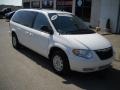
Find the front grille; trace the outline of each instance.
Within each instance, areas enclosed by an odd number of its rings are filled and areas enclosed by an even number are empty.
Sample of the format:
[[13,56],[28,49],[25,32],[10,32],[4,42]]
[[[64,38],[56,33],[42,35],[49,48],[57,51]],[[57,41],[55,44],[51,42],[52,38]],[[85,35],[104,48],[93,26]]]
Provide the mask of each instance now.
[[113,56],[113,51],[112,47],[107,48],[98,50],[95,50],[96,54],[98,55],[101,60],[105,60]]

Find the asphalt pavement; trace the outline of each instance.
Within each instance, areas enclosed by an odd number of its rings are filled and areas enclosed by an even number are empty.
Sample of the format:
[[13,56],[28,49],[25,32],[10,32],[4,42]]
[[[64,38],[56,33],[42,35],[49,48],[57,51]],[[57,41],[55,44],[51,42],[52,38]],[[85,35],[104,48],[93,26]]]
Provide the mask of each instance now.
[[[98,72],[86,74],[75,72],[71,72],[67,75],[61,76],[54,73],[50,65],[50,64],[49,60],[34,52],[24,47],[21,48],[21,50],[17,50],[13,48],[11,43],[11,39],[8,32],[9,30],[9,23],[4,20],[5,19],[0,19],[0,90],[120,90],[120,62],[118,61],[114,61],[111,69],[107,73],[105,72]],[[109,39],[109,36],[106,37]],[[114,46],[117,47],[117,44]]]

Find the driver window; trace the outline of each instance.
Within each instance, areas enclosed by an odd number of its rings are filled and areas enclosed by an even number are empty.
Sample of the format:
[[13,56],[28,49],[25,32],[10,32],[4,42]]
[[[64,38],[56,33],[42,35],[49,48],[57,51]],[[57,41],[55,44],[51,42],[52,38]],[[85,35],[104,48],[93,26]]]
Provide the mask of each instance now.
[[38,15],[37,15],[34,23],[33,26],[34,29],[41,31],[41,27],[44,26],[50,26],[49,22],[47,18],[44,14],[38,13]]

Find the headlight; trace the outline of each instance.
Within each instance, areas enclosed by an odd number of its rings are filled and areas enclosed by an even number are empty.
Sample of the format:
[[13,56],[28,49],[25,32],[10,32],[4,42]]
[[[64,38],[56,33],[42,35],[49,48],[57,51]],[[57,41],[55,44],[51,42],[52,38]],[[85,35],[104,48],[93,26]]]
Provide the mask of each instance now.
[[78,49],[73,49],[72,51],[74,55],[85,58],[89,59],[93,57],[93,55],[91,51],[91,50]]

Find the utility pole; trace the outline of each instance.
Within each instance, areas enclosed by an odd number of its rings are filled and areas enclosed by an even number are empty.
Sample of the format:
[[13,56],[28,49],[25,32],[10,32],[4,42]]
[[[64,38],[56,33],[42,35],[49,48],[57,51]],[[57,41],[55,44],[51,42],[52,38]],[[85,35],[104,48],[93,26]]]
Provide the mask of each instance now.
[[72,12],[75,16],[75,10],[76,4],[76,0],[73,0],[72,7]]
[[53,0],[53,9],[57,10],[56,9],[56,0]]
[[32,0],[29,0],[30,4],[30,8],[32,8],[31,1]]
[[40,0],[40,8],[42,8],[42,0]]

